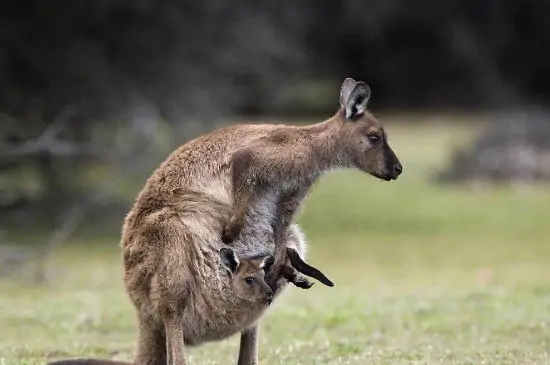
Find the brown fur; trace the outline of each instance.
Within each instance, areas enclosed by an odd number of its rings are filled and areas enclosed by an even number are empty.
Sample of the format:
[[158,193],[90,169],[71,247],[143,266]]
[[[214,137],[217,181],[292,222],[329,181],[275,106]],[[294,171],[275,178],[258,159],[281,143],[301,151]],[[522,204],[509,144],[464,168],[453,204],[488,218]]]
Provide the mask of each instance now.
[[257,322],[266,307],[236,296],[218,253],[228,242],[240,258],[265,253],[275,255],[274,263],[268,278],[270,286],[277,289],[274,298],[284,289],[286,282],[280,275],[288,261],[284,248],[295,248],[301,258],[305,258],[306,242],[301,230],[292,220],[311,186],[324,172],[338,168],[356,168],[385,180],[395,179],[401,171],[401,165],[387,142],[387,137],[380,122],[365,109],[371,91],[364,83],[346,79],[342,85],[339,111],[326,121],[308,126],[264,125],[236,125],[221,129],[188,142],[173,152],[148,179],[125,220],[122,232],[121,245],[123,253],[125,287],[137,311],[140,331],[135,365],[186,365],[184,344],[190,346],[227,337],[241,331],[241,349],[239,365],[257,364]]

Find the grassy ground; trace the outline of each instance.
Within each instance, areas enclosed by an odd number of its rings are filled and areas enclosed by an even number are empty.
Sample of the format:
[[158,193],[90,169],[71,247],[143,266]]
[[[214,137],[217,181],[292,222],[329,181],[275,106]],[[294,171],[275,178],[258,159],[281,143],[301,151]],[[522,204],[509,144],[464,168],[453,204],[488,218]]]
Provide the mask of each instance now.
[[[356,172],[338,172],[324,179],[314,190],[301,219],[310,241],[310,262],[323,269],[336,284],[333,289],[316,284],[309,292],[291,288],[271,310],[263,321],[260,351],[262,364],[550,364],[550,225],[546,217],[550,204],[550,189],[539,187],[474,190],[438,187],[428,182],[429,173],[448,156],[449,147],[468,140],[469,130],[464,128],[436,127],[428,123],[415,129],[389,123],[388,129],[392,144],[404,164],[404,174],[398,182],[382,183]],[[131,360],[135,349],[136,325],[133,309],[123,290],[121,265],[117,244],[118,236],[74,239],[74,244],[63,247],[51,260],[52,283],[46,288],[24,286],[19,282],[0,280],[0,364],[41,364],[47,359],[84,356]],[[235,338],[188,350],[190,364],[236,364],[239,339]],[[94,246],[95,241],[108,244]]]

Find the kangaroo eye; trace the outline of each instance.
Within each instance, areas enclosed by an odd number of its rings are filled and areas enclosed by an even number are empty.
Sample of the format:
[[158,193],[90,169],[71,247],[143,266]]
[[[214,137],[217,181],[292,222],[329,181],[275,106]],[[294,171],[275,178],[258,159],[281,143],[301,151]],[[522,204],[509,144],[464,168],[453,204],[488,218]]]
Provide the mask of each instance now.
[[255,278],[253,277],[247,277],[246,279],[245,277],[245,282],[250,285],[254,283],[255,282]]
[[380,141],[380,137],[378,135],[374,134],[370,134],[367,136],[370,142],[374,144],[378,143]]

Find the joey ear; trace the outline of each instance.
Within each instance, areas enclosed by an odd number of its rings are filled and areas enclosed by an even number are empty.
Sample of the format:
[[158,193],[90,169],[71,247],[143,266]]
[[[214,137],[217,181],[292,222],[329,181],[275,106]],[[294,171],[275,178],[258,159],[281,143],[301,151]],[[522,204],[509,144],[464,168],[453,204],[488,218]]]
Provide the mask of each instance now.
[[266,270],[272,265],[274,261],[274,257],[271,255],[267,255],[263,257],[258,259],[258,267],[263,269]]
[[253,259],[250,261],[254,266],[255,267],[259,269],[264,269],[265,272],[267,272],[274,261],[274,257],[271,255],[265,255],[263,256],[258,256]]
[[272,255],[267,255],[261,259],[261,262],[260,267],[264,267],[263,268],[265,272],[269,271],[270,267],[273,265],[274,261],[274,256]]
[[232,273],[236,272],[240,263],[240,262],[238,258],[233,250],[229,248],[223,248],[221,249],[220,250],[220,256],[222,264]]
[[357,82],[351,78],[346,78],[342,85],[340,95],[340,102],[345,111],[345,116],[348,120],[364,112],[368,103],[371,93],[370,87],[362,81]]

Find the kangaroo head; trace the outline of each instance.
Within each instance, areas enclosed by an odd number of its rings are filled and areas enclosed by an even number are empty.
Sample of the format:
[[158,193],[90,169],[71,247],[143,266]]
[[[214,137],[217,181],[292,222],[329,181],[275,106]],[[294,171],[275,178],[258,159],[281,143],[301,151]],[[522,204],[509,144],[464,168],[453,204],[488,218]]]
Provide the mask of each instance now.
[[341,110],[338,116],[340,127],[339,133],[342,144],[346,150],[347,158],[353,166],[380,179],[388,181],[397,179],[402,171],[402,165],[389,145],[387,136],[382,125],[366,108],[371,94],[369,86],[361,81],[356,81],[351,78],[346,78],[342,84],[340,96]]
[[273,296],[273,292],[265,280],[264,266],[266,261],[269,257],[268,255],[259,257],[249,258],[238,258],[235,252],[229,248],[221,248],[220,253],[221,261],[230,275],[231,281],[235,295],[241,299],[252,302],[260,302],[266,304],[270,304]]

